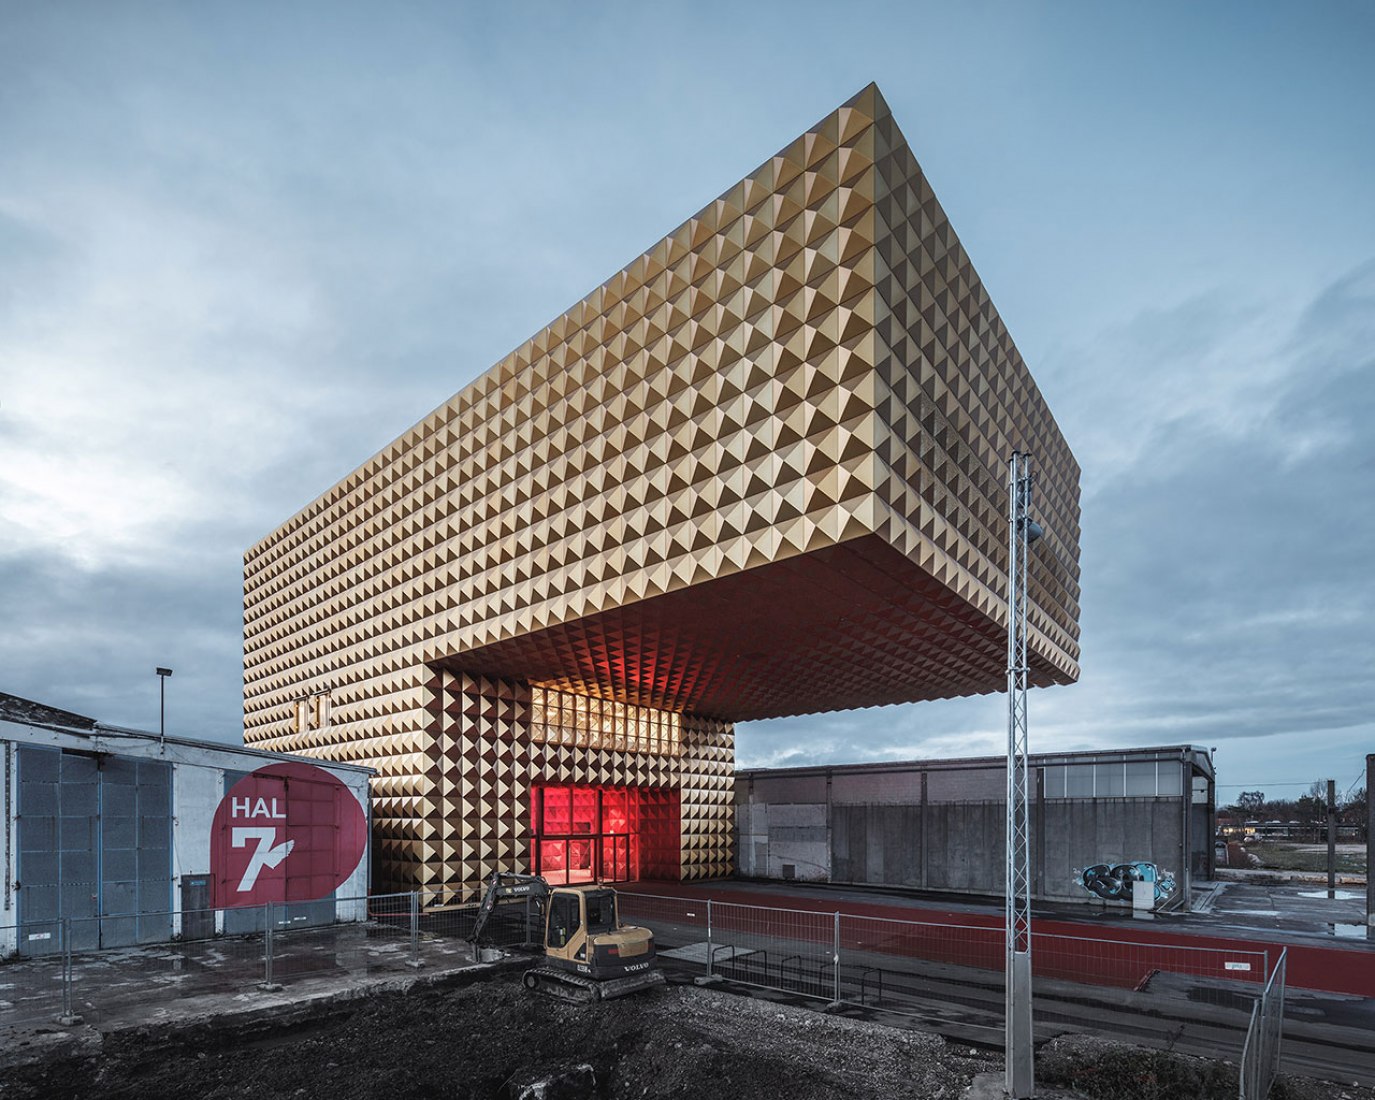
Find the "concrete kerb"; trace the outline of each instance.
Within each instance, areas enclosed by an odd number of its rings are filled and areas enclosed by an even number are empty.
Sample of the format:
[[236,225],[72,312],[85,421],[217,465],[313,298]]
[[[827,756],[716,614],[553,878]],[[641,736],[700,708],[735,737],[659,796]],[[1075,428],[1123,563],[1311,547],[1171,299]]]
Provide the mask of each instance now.
[[527,956],[513,956],[494,961],[416,974],[360,979],[344,979],[321,988],[318,980],[295,983],[278,993],[212,993],[175,1001],[175,1016],[163,1005],[140,1004],[111,1022],[109,1012],[101,1025],[62,1026],[56,1023],[14,1026],[0,1030],[0,1071],[37,1062],[60,1050],[75,1058],[98,1055],[106,1041],[147,1040],[155,1035],[167,1039],[202,1027],[232,1027],[243,1031],[276,1030],[308,1021],[352,1002],[383,994],[404,994],[423,989],[459,988],[525,970],[538,960]]
[[[1002,1071],[978,1073],[962,1095],[960,1100],[1007,1100],[1008,1094],[1005,1084],[1005,1076]],[[1038,1085],[1035,1095],[1041,1100],[1079,1100],[1081,1094],[1056,1088],[1049,1089]]]
[[1194,915],[1202,915],[1211,913],[1216,902],[1221,894],[1226,890],[1230,883],[1226,881],[1214,880],[1204,888],[1195,887],[1195,894],[1190,903],[1190,912]]
[[[1218,868],[1214,880],[1220,883],[1236,883],[1270,885],[1327,885],[1326,873],[1320,872],[1294,871],[1267,869]],[[1356,886],[1367,885],[1367,876],[1363,873],[1343,872],[1336,876],[1336,886]]]

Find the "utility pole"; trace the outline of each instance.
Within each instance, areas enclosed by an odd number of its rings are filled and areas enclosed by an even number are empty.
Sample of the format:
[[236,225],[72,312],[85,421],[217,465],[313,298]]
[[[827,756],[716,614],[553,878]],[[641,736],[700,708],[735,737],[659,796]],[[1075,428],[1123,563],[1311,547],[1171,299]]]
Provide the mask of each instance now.
[[1367,937],[1375,940],[1375,754],[1367,754],[1366,759],[1366,850],[1367,894]]
[[1014,452],[1009,463],[1009,526],[1007,660],[1008,719],[1005,895],[1005,1085],[1010,1100],[1022,1100],[1035,1096],[1032,1016],[1030,827],[1028,801],[1028,734],[1027,711],[1028,669],[1026,629],[1026,591],[1028,547],[1044,532],[1030,517],[1032,482],[1030,455]]
[[1336,807],[1335,780],[1329,779],[1327,783],[1327,875],[1329,899],[1335,898],[1336,880],[1336,836],[1337,830]]
[[166,679],[172,676],[173,672],[170,668],[158,667],[154,670],[159,679],[160,687],[160,752],[165,752],[165,687]]

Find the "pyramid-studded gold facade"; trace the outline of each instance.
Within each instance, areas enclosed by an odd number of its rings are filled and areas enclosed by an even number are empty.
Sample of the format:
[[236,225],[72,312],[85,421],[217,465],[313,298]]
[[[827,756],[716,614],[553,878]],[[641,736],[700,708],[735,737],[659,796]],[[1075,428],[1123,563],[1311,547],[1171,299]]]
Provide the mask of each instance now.
[[[527,869],[530,786],[556,782],[667,786],[682,791],[681,872],[689,879],[729,872],[733,726],[738,720],[993,691],[1004,685],[1005,464],[1013,448],[1036,456],[1038,516],[1049,534],[1032,562],[1028,611],[1033,683],[1071,682],[1078,676],[1078,465],[878,91],[872,85],[793,142],[245,554],[245,739],[253,745],[368,764],[377,769],[373,820],[385,883],[470,888],[494,868]],[[530,735],[530,684],[688,715],[674,756],[536,743]],[[328,726],[300,724],[292,700],[329,690]]]

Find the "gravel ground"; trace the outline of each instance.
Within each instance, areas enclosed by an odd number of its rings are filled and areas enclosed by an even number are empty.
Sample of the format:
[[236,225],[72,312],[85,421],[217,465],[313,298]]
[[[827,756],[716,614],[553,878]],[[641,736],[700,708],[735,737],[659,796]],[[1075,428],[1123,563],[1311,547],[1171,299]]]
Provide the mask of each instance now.
[[[1147,1050],[1104,1039],[1081,1035],[1054,1039],[1037,1054],[1037,1085],[1058,1086],[1089,1100],[1235,1100],[1238,1094],[1238,1068],[1234,1063],[1215,1061],[1160,1051]],[[1269,1100],[1375,1100],[1375,1090],[1349,1085],[1282,1076],[1276,1083]]]
[[219,1026],[149,1029],[108,1037],[98,1057],[53,1058],[0,1074],[0,1097],[9,1100],[112,1097],[171,1098],[328,1097],[332,1100],[516,1097],[522,1085],[553,1071],[586,1064],[601,1100],[662,1097],[787,1098],[794,1100],[871,1097],[958,1100],[976,1073],[997,1069],[997,1059],[933,1036],[887,1028],[709,990],[678,986],[592,1006],[570,1005],[527,993],[516,981],[494,981],[459,989],[386,995],[353,1004],[305,1027],[250,1036]]
[[[651,1100],[672,1097],[810,1100],[857,1098],[960,1100],[977,1075],[1001,1075],[1001,1057],[922,1034],[691,986],[674,986],[602,1004],[580,1007],[527,993],[516,979],[503,978],[455,989],[424,989],[345,1002],[304,1023],[230,1026],[221,1019],[108,1034],[99,1050],[52,1051],[0,1072],[0,1100],[96,1100],[107,1097],[196,1100],[282,1097],[339,1100],[512,1100]],[[1077,1035],[1054,1040],[1037,1055],[1038,1097],[1095,1100],[1230,1100],[1238,1094],[1236,1066]],[[1288,1078],[1278,1083],[1271,1100],[1375,1100],[1375,1090]],[[525,1085],[562,1075],[565,1080],[537,1093],[524,1092]]]

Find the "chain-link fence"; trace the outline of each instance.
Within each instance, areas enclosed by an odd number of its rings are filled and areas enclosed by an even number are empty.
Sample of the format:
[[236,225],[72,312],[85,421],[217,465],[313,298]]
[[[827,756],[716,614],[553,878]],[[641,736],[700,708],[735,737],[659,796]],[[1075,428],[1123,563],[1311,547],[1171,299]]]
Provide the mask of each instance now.
[[[281,905],[117,915],[0,926],[0,943],[13,945],[14,953],[0,964],[0,1028],[82,1022],[98,1025],[137,1002],[157,1001],[171,1015],[176,1004],[199,996],[275,991],[314,980],[349,982],[431,968],[451,968],[472,964],[470,937],[478,906],[445,904],[441,896],[416,892],[330,900],[322,905]],[[538,939],[538,914],[521,902],[501,905],[482,939],[497,946],[518,946]],[[101,939],[123,938],[130,920],[173,930],[172,940],[132,947],[100,948]]]
[[1280,1062],[1287,962],[1287,949],[1281,949],[1278,961],[1265,985],[1261,996],[1254,1004],[1241,1063],[1240,1084],[1240,1100],[1266,1100],[1278,1074]]
[[[999,925],[893,919],[621,893],[622,918],[652,928],[663,964],[715,979],[919,1018],[978,1040],[1001,1041],[1004,1009],[1004,929]],[[1154,1045],[1177,1045],[1186,1033],[1193,1048],[1240,1057],[1252,1008],[1268,977],[1266,952],[1137,942],[1106,930],[1096,937],[1033,933],[1034,1006],[1037,1021]]]

